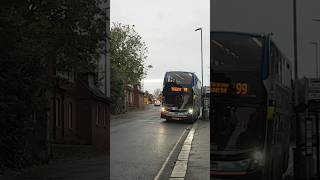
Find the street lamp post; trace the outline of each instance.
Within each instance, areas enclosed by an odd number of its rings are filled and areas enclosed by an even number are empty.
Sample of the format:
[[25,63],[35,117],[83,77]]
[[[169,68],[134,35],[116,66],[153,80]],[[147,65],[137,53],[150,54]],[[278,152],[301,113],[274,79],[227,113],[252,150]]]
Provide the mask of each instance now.
[[201,107],[202,105],[201,112],[202,110],[201,114],[203,117],[203,108],[204,104],[203,100],[204,102],[203,93],[203,50],[202,35],[202,29],[201,27],[194,30],[196,31],[200,30],[201,34]]
[[[294,86],[294,106],[297,107],[299,102],[298,101],[298,61],[297,42],[297,25],[296,0],[293,0],[293,32],[294,48],[293,46],[294,54],[294,77],[295,81]],[[295,112],[295,118],[296,124],[295,122],[296,134],[296,147],[294,153],[294,177],[296,178],[300,178],[300,173],[301,163],[300,161],[302,160],[301,155],[301,146],[300,148],[301,140],[301,128],[299,114],[298,112]]]
[[316,52],[316,78],[319,78],[318,63],[318,42],[311,42],[309,43],[315,45],[316,50],[315,54]]
[[[310,43],[315,45],[316,47],[316,71],[317,73],[316,78],[319,78],[318,69],[318,46],[319,46],[318,42],[310,42]],[[312,21],[319,22],[320,22],[320,19],[312,19]]]
[[[143,68],[147,71],[144,72],[146,76],[148,70],[154,67],[151,65],[149,65]],[[141,88],[144,92],[144,81],[145,77],[143,77],[142,82],[142,86]]]
[[[318,178],[320,175],[320,148],[319,143],[317,143],[316,150],[317,148],[316,152],[317,156],[316,154],[317,173]],[[316,118],[316,133],[317,131],[316,138],[317,142],[320,142],[319,141],[319,116],[317,113]],[[315,42],[316,46],[316,55],[317,71],[317,78],[319,78],[318,73],[318,49],[319,43],[317,42],[316,44]],[[320,19],[312,19],[312,21],[319,22],[320,22]],[[311,43],[313,44],[315,43]]]

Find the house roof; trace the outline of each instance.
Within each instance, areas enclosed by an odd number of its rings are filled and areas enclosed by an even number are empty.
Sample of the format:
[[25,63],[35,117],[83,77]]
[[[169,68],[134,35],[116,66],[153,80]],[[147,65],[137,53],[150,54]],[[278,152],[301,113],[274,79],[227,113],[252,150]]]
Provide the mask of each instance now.
[[82,87],[83,87],[95,98],[101,101],[105,102],[110,103],[110,101],[111,101],[109,97],[108,97],[102,92],[98,89],[96,88],[92,88],[86,84],[86,83],[80,80],[79,83]]

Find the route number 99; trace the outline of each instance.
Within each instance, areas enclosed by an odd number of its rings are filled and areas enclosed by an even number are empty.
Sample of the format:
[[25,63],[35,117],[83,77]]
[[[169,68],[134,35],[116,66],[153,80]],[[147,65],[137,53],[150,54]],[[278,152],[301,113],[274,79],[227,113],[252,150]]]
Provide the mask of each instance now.
[[236,83],[236,93],[239,94],[243,94],[241,95],[247,94],[248,88],[248,87],[247,83]]

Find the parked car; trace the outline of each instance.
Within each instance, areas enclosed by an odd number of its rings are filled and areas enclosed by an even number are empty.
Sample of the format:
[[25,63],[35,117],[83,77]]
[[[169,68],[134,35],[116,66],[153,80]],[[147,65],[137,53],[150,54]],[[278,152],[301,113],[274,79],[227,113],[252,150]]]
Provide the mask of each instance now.
[[161,104],[162,103],[158,100],[157,99],[154,103],[154,106],[160,106]]

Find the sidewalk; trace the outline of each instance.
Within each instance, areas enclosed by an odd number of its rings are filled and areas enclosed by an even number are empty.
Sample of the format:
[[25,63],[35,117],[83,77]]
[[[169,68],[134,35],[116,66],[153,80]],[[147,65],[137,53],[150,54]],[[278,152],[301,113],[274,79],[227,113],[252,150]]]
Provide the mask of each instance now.
[[195,132],[189,157],[188,166],[186,174],[185,180],[209,180],[210,178],[209,172],[210,156],[210,121],[208,120],[198,120],[198,126]]
[[108,161],[106,153],[99,152],[95,150],[92,146],[82,145],[57,145],[55,148],[57,153],[55,154],[53,159],[47,164],[31,168],[25,171],[18,176],[13,178],[7,178],[13,180],[72,180],[74,179],[81,180],[93,179],[91,180],[103,180],[107,179],[108,175],[108,170],[109,168],[107,162]]

